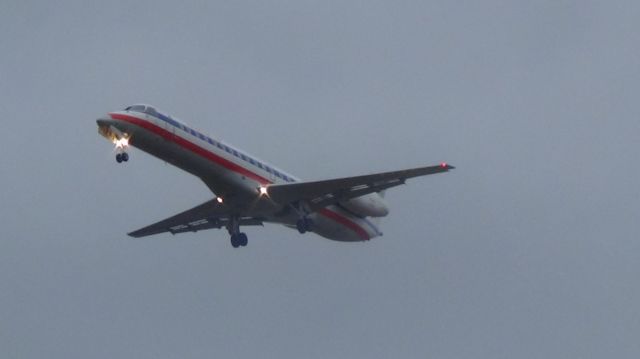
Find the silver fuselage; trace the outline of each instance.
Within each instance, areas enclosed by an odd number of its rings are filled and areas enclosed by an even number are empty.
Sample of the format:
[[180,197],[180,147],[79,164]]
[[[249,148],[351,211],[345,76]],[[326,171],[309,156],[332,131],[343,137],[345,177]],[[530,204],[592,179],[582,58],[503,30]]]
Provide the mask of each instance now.
[[[170,117],[164,116],[152,116],[148,114],[132,111],[118,111],[110,113],[105,117],[98,120],[101,134],[111,139],[118,133],[125,134],[129,140],[129,144],[194,175],[198,177],[218,196],[224,198],[225,204],[230,205],[240,213],[250,212],[265,222],[277,223],[294,228],[300,214],[288,205],[282,205],[270,200],[268,195],[260,195],[260,187],[265,186],[298,182],[299,179],[255,157],[201,133]],[[314,222],[313,231],[326,238],[339,241],[359,241],[368,240],[382,234],[374,223],[367,217],[356,213],[345,206],[332,205],[307,215]],[[373,210],[383,205],[376,193],[353,201],[354,205]]]

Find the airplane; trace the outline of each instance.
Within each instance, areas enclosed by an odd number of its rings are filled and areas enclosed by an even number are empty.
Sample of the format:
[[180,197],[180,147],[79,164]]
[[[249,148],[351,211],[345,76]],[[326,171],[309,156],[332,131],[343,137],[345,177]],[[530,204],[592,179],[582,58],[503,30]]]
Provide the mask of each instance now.
[[378,224],[380,218],[388,215],[389,210],[383,196],[387,189],[404,184],[406,180],[415,177],[447,172],[455,167],[446,163],[430,166],[360,176],[314,181],[304,181],[224,142],[206,135],[149,105],[136,104],[119,111],[111,112],[97,120],[98,132],[115,144],[116,160],[120,164],[129,161],[128,148],[133,146],[200,178],[213,193],[213,198],[195,207],[130,233],[131,237],[138,238],[167,232],[172,234],[224,228],[229,232],[231,245],[235,248],[247,246],[248,236],[239,229],[246,226],[260,226],[266,223],[281,224],[302,233],[311,232],[331,240],[346,242],[366,241],[382,235]]

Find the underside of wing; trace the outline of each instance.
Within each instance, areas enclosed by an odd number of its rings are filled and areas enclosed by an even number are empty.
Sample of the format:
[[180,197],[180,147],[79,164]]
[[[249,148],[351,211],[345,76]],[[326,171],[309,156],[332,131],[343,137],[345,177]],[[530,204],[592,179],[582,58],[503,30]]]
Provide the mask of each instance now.
[[[228,223],[231,216],[230,209],[226,206],[214,199],[166,219],[132,232],[127,235],[137,238],[143,237],[166,232],[174,234],[188,232],[196,232],[201,230],[225,227]],[[244,226],[251,225],[263,225],[260,219],[252,217],[239,217],[238,220],[240,225]]]
[[456,167],[443,163],[435,166],[422,167],[404,170],[328,180],[268,186],[268,193],[271,199],[280,204],[286,204],[303,201],[309,205],[313,211],[336,203],[365,195],[370,193],[379,192],[405,183],[406,179],[416,177],[446,172]]

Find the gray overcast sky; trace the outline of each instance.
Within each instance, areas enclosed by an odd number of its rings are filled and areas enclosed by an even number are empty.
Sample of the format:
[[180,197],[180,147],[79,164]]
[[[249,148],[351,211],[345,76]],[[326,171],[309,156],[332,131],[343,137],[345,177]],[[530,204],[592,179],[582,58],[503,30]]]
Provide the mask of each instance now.
[[[171,358],[202,357],[365,358],[637,358],[640,354],[639,168],[638,164],[640,65],[640,4],[636,1],[179,1],[4,1],[0,7],[0,106],[3,126],[0,222],[0,355],[4,358]],[[413,180],[387,194],[393,213],[382,222],[385,236],[364,244],[337,243],[274,226],[246,229],[251,241],[247,248],[233,251],[224,230],[133,241],[124,233],[190,207],[211,196],[200,181],[135,149],[127,166],[115,164],[111,145],[97,134],[95,118],[135,102],[151,103],[214,137],[221,138],[308,180],[353,175],[449,161],[459,168],[452,173]]]

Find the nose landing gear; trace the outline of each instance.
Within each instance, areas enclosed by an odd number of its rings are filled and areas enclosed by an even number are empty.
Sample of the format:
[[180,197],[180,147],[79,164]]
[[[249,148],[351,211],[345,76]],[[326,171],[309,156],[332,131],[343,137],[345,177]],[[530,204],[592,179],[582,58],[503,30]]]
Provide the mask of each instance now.
[[123,162],[127,162],[129,159],[129,155],[125,152],[121,153],[116,154],[116,161],[119,163]]
[[116,152],[117,150],[116,158],[117,163],[126,162],[129,160],[129,156],[127,152],[126,151],[129,145],[129,138],[125,136],[127,135],[123,133],[121,138],[114,138],[113,142],[116,146]]

